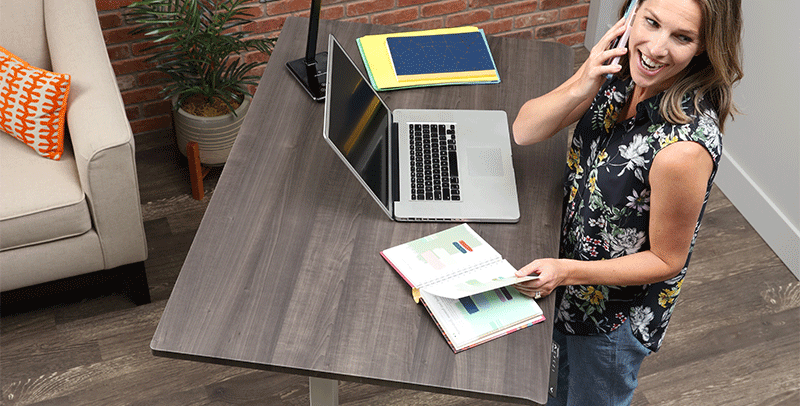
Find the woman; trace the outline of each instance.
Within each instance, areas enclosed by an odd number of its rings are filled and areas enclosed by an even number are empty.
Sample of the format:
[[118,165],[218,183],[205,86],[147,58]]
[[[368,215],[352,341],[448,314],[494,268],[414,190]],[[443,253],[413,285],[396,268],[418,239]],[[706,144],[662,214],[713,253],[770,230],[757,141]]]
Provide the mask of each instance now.
[[[659,348],[679,293],[721,153],[721,129],[734,110],[730,87],[742,77],[739,58],[741,15],[739,0],[642,0],[636,8],[627,48],[609,49],[613,40],[625,32],[624,19],[615,24],[600,40],[576,74],[552,92],[523,104],[513,126],[515,142],[523,144],[539,143],[578,120],[568,158],[560,259],[537,259],[518,271],[518,275],[538,274],[540,278],[517,286],[522,293],[539,298],[555,292],[557,306],[554,339],[561,347],[558,396],[548,404],[603,405],[629,404],[636,386],[638,370],[645,356]],[[621,55],[620,65],[606,63]]]

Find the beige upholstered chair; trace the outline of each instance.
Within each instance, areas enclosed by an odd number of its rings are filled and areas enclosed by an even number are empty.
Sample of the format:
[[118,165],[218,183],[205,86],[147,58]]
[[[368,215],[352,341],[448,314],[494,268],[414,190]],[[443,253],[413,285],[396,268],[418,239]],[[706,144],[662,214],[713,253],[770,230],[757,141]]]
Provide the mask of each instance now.
[[34,66],[71,75],[71,88],[68,101],[66,146],[60,162],[43,158],[32,149],[7,134],[0,134],[0,289],[4,295],[19,288],[103,270],[120,277],[135,303],[150,302],[143,265],[147,255],[134,155],[134,140],[101,32],[94,0],[0,0],[0,45]]

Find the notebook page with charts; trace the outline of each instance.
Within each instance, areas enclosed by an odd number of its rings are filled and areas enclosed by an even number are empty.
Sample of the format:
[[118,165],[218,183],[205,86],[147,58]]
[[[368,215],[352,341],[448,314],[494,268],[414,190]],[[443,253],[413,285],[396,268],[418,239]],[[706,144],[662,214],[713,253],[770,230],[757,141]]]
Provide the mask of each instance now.
[[514,276],[515,268],[466,224],[457,226],[380,252],[386,260],[412,288],[412,295],[417,302],[422,302],[455,353],[544,320],[542,311],[534,300],[521,294],[511,285],[536,278],[531,276],[521,278]]
[[520,293],[512,287],[508,286],[455,300],[427,294],[421,291],[421,301],[452,349],[456,353],[531,326],[544,320],[544,315],[535,300]]

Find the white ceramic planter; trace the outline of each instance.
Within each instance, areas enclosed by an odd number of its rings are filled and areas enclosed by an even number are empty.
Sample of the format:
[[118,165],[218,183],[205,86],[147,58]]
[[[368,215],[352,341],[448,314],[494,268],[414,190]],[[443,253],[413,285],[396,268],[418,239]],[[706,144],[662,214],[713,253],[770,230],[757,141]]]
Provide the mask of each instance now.
[[208,166],[216,166],[223,165],[226,161],[250,104],[249,96],[236,110],[236,116],[232,113],[223,116],[213,117],[204,117],[192,115],[179,108],[174,115],[174,122],[178,146],[182,154],[186,155],[187,146],[190,141],[198,142],[200,162]]

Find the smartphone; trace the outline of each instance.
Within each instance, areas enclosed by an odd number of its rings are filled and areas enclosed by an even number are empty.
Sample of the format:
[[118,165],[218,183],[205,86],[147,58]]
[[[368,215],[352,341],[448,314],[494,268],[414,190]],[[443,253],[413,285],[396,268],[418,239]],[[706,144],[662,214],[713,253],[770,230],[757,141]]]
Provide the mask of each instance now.
[[[627,20],[626,21],[626,28],[622,36],[617,38],[613,44],[612,43],[611,49],[619,47],[623,47],[627,46],[627,42],[630,35],[630,31],[633,23],[634,11],[638,3],[638,0],[632,0],[625,12],[624,16]],[[609,64],[618,64],[621,57],[617,56]],[[608,74],[606,79],[610,79],[614,75]]]

